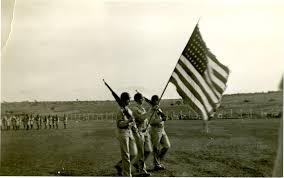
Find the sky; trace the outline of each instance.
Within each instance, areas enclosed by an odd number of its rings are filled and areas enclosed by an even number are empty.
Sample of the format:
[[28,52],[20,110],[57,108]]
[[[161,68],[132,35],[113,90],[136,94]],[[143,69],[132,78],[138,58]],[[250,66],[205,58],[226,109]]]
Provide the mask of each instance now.
[[[274,91],[278,89],[283,72],[284,56],[284,26],[283,22],[284,12],[284,1],[278,0],[165,0],[39,0],[16,0],[12,7],[10,0],[2,0],[1,15],[1,35],[1,101],[36,101],[103,100],[113,99],[111,94],[101,79],[105,79],[117,94],[127,90],[132,96],[136,89],[147,97],[161,94],[198,20],[201,33],[208,47],[224,65],[228,66],[231,70],[225,94],[260,92]],[[163,98],[179,98],[174,86],[171,82],[167,88]]]

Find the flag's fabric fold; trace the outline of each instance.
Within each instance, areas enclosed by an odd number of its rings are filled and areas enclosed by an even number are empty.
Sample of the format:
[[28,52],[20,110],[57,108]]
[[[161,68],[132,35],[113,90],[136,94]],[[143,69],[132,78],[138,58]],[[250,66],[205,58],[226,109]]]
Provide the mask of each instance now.
[[208,120],[213,114],[220,105],[221,98],[226,88],[226,85],[230,71],[228,67],[219,62],[213,53],[207,48],[199,30],[198,24],[197,24],[185,48],[182,53],[174,70],[170,79],[170,80],[176,87],[177,91],[184,101],[191,106],[191,108],[201,115],[204,120]]

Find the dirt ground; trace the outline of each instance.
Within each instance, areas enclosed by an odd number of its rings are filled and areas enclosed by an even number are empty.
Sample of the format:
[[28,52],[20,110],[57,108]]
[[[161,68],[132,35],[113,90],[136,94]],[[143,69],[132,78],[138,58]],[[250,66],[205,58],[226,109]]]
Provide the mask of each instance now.
[[[216,120],[210,121],[209,128],[209,133],[203,133],[202,121],[198,120],[183,120],[167,121],[166,125],[166,129],[172,146],[168,153],[164,163],[167,169],[163,171],[153,171],[152,156],[147,161],[147,167],[152,176],[182,176],[199,177],[208,176],[213,177],[215,176],[254,177],[272,176],[272,173],[278,145],[278,139],[280,123],[280,119],[254,119],[249,120],[235,119],[226,120]],[[6,131],[1,131],[1,164],[0,175],[5,176],[55,176],[59,175],[68,176],[117,176],[114,166],[120,159],[120,155],[119,144],[116,138],[116,126],[114,121],[70,121],[67,129],[63,129],[62,125],[57,129],[53,129]]]

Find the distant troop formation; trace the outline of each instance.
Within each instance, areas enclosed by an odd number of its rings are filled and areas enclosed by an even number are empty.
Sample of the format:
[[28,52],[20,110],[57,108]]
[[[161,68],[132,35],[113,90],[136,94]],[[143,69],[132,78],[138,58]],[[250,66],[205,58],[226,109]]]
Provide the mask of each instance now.
[[[129,106],[130,102],[130,96],[127,92],[123,92],[120,97],[121,104],[123,105],[117,116],[118,139],[120,144],[121,159],[115,166],[118,172],[118,176],[132,176],[131,166],[133,166],[139,174],[139,176],[151,176],[151,174],[147,171],[145,162],[151,153],[153,154],[154,170],[162,170],[166,168],[161,162],[170,147],[170,143],[167,135],[164,128],[164,123],[167,119],[167,117],[162,111],[159,107],[159,97],[156,95],[152,96],[151,101],[143,97],[141,93],[136,93],[134,96],[135,106],[130,108]],[[151,109],[147,112],[142,105],[145,99],[151,105]]]
[[28,130],[35,129],[39,130],[40,129],[54,129],[58,129],[60,124],[61,120],[63,124],[63,128],[66,129],[67,127],[67,122],[68,118],[66,115],[59,117],[61,116],[55,115],[50,115],[46,116],[29,114],[18,114],[14,115],[12,114],[10,115],[6,115],[0,118],[1,130],[16,130],[23,129]]

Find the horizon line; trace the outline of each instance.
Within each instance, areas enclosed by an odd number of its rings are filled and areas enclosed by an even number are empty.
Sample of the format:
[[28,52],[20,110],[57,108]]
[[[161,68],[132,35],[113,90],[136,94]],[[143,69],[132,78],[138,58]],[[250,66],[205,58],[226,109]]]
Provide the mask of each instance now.
[[[13,101],[3,101],[2,99],[1,104],[3,103],[7,103],[22,102],[82,102],[99,101],[115,101],[115,99],[93,100],[82,100],[78,99],[72,100],[42,100],[32,99],[34,100],[29,100]],[[237,95],[242,94],[244,95],[247,94],[257,94],[270,93],[279,92],[283,92],[283,90],[273,90],[275,91],[270,90],[272,91],[268,91],[252,92],[237,93],[225,94],[223,96]],[[170,100],[183,99],[181,98],[165,98],[163,99],[160,100]]]

